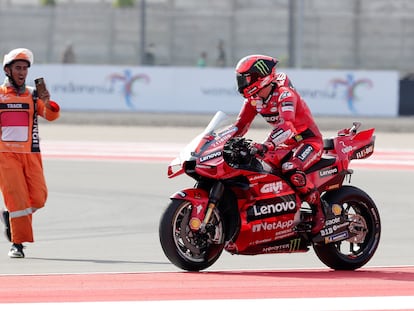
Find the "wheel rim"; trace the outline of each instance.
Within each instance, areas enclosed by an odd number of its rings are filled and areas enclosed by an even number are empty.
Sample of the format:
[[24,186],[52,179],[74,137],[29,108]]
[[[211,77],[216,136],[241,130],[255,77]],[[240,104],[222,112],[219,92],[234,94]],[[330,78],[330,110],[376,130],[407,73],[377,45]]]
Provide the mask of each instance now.
[[367,253],[376,248],[375,241],[376,230],[369,230],[369,228],[376,228],[375,221],[367,206],[362,202],[347,202],[342,204],[343,211],[345,216],[350,222],[349,228],[351,233],[356,235],[346,240],[335,243],[336,250],[340,255],[352,260],[365,256]]
[[179,254],[185,259],[190,261],[199,263],[209,261],[215,252],[211,252],[211,250],[214,246],[223,244],[224,240],[224,235],[222,223],[219,214],[217,210],[213,210],[213,212],[205,233],[197,232],[191,230],[188,224],[193,206],[190,202],[184,202],[177,211],[173,220],[173,224],[172,228],[173,232],[173,239]]

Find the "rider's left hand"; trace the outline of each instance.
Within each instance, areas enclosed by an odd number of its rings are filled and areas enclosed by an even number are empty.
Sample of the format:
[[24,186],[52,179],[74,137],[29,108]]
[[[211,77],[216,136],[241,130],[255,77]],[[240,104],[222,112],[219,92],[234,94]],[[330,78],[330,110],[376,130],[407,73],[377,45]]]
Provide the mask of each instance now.
[[250,148],[250,154],[253,155],[258,155],[262,157],[264,156],[264,155],[272,146],[268,145],[272,143],[266,142],[264,144],[253,142],[252,141]]

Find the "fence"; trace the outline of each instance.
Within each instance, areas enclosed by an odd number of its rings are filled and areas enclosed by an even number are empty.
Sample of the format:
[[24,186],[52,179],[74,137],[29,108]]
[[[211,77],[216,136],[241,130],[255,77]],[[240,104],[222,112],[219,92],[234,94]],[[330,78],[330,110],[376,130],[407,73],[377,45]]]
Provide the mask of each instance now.
[[243,56],[253,53],[272,54],[281,60],[281,67],[287,67],[293,56],[301,58],[297,62],[304,68],[341,69],[385,69],[398,70],[403,75],[414,70],[414,1],[408,0],[346,0],[216,0],[204,1],[182,0],[137,0],[133,8],[114,8],[111,0],[56,0],[56,6],[42,6],[33,0],[1,0],[0,5],[0,26],[3,30],[0,34],[0,52],[4,53],[15,47],[26,46],[34,50],[37,63],[58,63],[66,46],[72,42],[76,55],[76,62],[83,64],[119,64],[138,65],[143,64],[146,49],[150,47],[155,57],[155,65],[170,66],[195,66],[201,52],[207,52],[207,66],[215,66],[219,54],[218,45],[221,40],[224,44],[225,66],[233,66]]

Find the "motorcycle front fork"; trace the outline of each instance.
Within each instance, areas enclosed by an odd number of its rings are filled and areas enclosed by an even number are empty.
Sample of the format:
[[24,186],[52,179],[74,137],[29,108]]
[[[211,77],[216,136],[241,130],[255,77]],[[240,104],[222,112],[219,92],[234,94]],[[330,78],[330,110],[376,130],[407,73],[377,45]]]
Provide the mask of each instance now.
[[209,222],[214,209],[216,207],[222,196],[224,191],[224,186],[222,182],[221,181],[217,181],[212,187],[210,190],[209,196],[209,200],[207,206],[207,210],[204,218],[202,223],[200,227],[201,232],[205,231],[206,226]]

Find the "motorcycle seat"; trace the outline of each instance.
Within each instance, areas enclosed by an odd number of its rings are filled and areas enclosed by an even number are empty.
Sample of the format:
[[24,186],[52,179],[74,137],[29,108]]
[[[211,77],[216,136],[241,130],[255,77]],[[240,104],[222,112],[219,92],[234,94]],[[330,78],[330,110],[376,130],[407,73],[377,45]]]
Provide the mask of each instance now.
[[327,139],[323,139],[323,149],[326,150],[333,150],[334,148],[334,139],[332,138],[325,138]]

